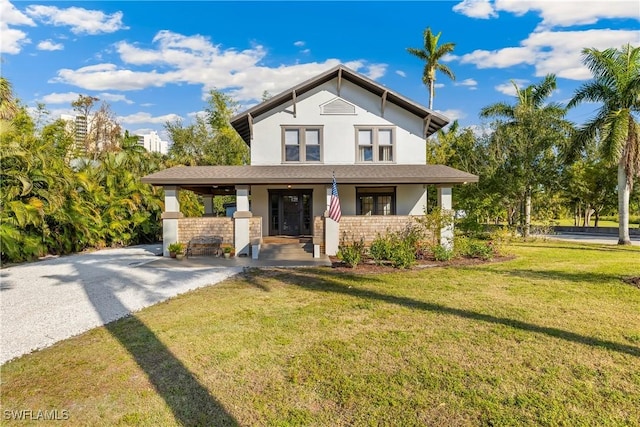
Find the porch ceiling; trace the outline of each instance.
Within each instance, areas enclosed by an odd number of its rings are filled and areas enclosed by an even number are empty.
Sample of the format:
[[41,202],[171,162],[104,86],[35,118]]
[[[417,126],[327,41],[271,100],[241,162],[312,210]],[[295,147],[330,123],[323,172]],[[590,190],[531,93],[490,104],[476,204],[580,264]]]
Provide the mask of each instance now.
[[142,182],[158,186],[165,185],[174,185],[193,189],[201,187],[219,187],[239,185],[298,184],[331,184],[334,172],[338,184],[366,184],[370,185],[391,184],[461,184],[478,181],[478,176],[442,165],[312,165],[241,166],[197,166],[193,167],[181,166],[163,170],[142,178]]

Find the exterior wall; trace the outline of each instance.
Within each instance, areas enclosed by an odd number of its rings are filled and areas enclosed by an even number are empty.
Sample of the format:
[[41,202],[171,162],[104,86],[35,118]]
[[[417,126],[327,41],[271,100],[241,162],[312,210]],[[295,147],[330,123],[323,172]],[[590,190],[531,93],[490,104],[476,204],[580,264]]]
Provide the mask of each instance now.
[[[401,185],[396,187],[396,215],[423,215],[426,205],[426,191],[423,185],[417,184]],[[262,218],[262,236],[269,236],[269,212],[268,193],[269,189],[287,189],[287,186],[255,186],[251,187],[251,207],[253,215]],[[316,217],[323,216],[327,208],[327,191],[328,185],[296,185],[291,189],[313,189],[313,204],[312,215]],[[338,185],[342,215],[356,216],[356,185]],[[386,218],[379,216],[374,216],[374,218]],[[316,234],[314,221],[314,235]]]
[[223,239],[223,243],[232,243],[234,240],[234,224],[232,218],[222,217],[199,217],[197,218],[182,218],[178,220],[178,240],[186,244],[193,238],[197,236],[221,236]]
[[253,127],[253,139],[251,143],[251,165],[282,165],[282,148],[281,125],[291,125],[296,126],[309,125],[314,126],[323,125],[323,164],[354,164],[356,159],[356,134],[354,125],[386,125],[395,126],[396,146],[395,164],[426,164],[426,144],[423,135],[423,120],[388,102],[385,106],[384,117],[382,117],[380,97],[347,81],[343,81],[339,97],[355,105],[355,115],[343,115],[321,114],[321,105],[337,97],[337,80],[332,80],[298,97],[296,101],[296,117],[293,116],[293,103],[285,104],[280,111],[273,111],[254,118]]
[[427,191],[424,185],[420,184],[415,184],[413,185],[406,185],[398,186],[396,192],[396,211],[398,215],[424,215],[427,203]]
[[249,231],[250,241],[252,242],[257,239],[262,239],[262,218],[254,216],[250,218],[249,223]]
[[349,241],[354,240],[358,240],[362,237],[367,247],[376,238],[378,233],[383,234],[387,232],[395,232],[404,230],[409,224],[413,224],[415,216],[411,215],[398,215],[394,216],[342,216],[340,223],[340,240],[344,237]]
[[[250,190],[251,198],[251,210],[254,215],[261,218],[262,232],[262,236],[269,236],[269,208],[268,191],[271,189],[278,189],[285,190],[289,188],[285,185],[277,186],[259,186],[253,185]],[[326,198],[326,185],[296,185],[291,188],[292,190],[305,189],[311,189],[313,192],[313,201],[312,216],[322,216],[327,209]]]
[[[197,236],[221,236],[223,239],[223,243],[234,243],[234,219],[227,217],[194,217],[192,218],[182,218],[178,220],[178,231],[179,241],[186,244],[193,238]],[[250,239],[257,239],[262,237],[262,218],[255,216],[249,219],[249,233]]]

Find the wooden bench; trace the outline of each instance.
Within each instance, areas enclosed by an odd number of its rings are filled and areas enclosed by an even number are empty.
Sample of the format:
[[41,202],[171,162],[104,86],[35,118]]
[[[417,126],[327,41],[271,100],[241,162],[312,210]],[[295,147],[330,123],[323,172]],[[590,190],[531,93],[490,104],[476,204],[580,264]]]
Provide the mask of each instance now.
[[198,255],[204,255],[220,257],[223,253],[221,246],[223,239],[221,236],[197,236],[189,240],[186,251],[186,257]]

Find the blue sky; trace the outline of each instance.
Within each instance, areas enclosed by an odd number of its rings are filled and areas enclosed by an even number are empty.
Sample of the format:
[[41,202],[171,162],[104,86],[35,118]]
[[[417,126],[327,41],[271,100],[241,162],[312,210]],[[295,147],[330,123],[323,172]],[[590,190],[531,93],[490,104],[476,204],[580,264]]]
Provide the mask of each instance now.
[[[636,1],[510,0],[421,1],[401,2],[322,2],[116,1],[72,2],[0,0],[0,48],[2,75],[12,83],[16,96],[30,108],[42,101],[55,117],[71,111],[70,103],[80,94],[92,95],[108,102],[123,127],[131,132],[162,131],[165,121],[181,118],[186,125],[205,107],[206,92],[213,88],[227,92],[245,108],[256,104],[265,90],[274,95],[332,67],[340,62],[417,102],[428,106],[428,93],[421,81],[423,63],[406,52],[406,47],[422,47],[424,28],[442,33],[441,42],[455,42],[455,51],[445,61],[457,76],[455,81],[438,74],[434,109],[466,126],[483,126],[478,114],[482,107],[500,101],[513,102],[512,80],[523,86],[540,81],[549,72],[558,76],[558,89],[550,100],[562,103],[570,99],[575,89],[591,76],[581,63],[580,50],[585,47],[606,48],[625,44],[640,45],[640,3]],[[569,113],[569,119],[579,124],[590,118],[598,105],[586,105]]]

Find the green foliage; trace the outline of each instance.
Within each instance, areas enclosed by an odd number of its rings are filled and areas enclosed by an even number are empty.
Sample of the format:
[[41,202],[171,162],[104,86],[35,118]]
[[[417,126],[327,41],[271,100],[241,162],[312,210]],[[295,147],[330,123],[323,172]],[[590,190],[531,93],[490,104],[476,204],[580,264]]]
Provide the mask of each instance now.
[[489,260],[493,258],[495,254],[493,245],[491,241],[487,241],[461,236],[460,237],[456,237],[454,245],[454,251],[455,255],[467,258],[477,258],[485,260]]
[[20,262],[50,253],[63,254],[75,252],[91,247],[128,245],[159,240],[161,233],[160,215],[163,209],[163,193],[158,189],[140,182],[139,178],[163,167],[160,159],[148,153],[136,143],[135,138],[125,138],[118,142],[119,150],[98,152],[91,158],[74,156],[74,140],[60,120],[38,130],[25,108],[20,107],[0,136],[0,249],[3,262]]
[[447,248],[441,245],[437,245],[432,248],[433,255],[435,260],[438,261],[442,262],[451,260],[454,256],[455,255],[453,250]]
[[344,234],[338,249],[337,257],[346,263],[349,267],[354,268],[361,262],[364,256],[365,250],[364,242],[362,237],[358,242],[354,239],[348,243]]
[[240,165],[249,163],[249,151],[247,146],[230,124],[230,120],[237,107],[237,103],[227,95],[212,89],[207,100],[206,117],[197,116],[195,123],[185,126],[181,120],[166,123],[165,128],[172,142],[169,152],[169,157],[173,165],[186,165],[190,166],[207,165]]
[[369,254],[374,261],[379,264],[386,260],[390,260],[393,249],[393,245],[391,237],[388,233],[384,235],[378,233],[376,237],[371,244],[369,250]]
[[182,254],[184,253],[186,249],[184,243],[180,242],[174,242],[170,244],[169,244],[167,248],[170,253],[178,254]]

